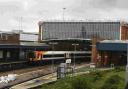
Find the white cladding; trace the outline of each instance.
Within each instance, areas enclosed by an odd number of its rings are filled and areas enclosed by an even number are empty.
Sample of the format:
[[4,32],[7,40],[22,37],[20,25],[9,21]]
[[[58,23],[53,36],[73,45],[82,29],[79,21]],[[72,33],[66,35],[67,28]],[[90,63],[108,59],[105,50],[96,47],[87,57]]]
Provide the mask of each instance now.
[[24,35],[24,33],[20,33],[20,40],[23,41],[38,41],[38,34],[29,34],[25,33]]

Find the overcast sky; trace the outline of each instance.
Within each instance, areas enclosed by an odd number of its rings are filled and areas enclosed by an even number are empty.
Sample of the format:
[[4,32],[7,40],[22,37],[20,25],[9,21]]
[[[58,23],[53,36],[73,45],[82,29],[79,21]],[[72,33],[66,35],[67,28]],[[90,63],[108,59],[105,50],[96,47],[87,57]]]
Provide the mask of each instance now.
[[[0,0],[0,30],[6,31],[22,29],[25,31],[29,32],[30,31],[34,32],[38,32],[38,23],[39,21],[52,20],[63,20],[63,12],[64,14],[64,19],[67,20],[108,20],[123,20],[128,21],[128,4],[127,6],[128,0]],[[64,11],[63,8],[66,8]]]

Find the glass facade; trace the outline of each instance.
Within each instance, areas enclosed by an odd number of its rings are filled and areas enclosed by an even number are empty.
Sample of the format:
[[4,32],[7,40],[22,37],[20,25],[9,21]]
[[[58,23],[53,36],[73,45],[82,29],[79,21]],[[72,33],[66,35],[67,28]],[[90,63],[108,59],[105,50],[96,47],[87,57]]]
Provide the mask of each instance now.
[[120,39],[120,22],[42,22],[41,26],[43,27],[41,27],[42,33],[42,40],[57,39],[62,39],[75,38],[90,39],[95,36],[102,39],[118,39],[116,40]]

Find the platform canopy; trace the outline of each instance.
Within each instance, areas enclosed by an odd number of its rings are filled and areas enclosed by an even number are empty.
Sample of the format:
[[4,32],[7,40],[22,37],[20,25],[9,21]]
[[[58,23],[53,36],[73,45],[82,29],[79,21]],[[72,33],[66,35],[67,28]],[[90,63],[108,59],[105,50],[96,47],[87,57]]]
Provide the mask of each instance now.
[[44,50],[42,49],[46,50],[44,49],[49,49],[49,45],[43,44],[28,44],[30,45],[22,44],[23,45],[19,44],[0,44],[0,49],[35,49],[33,50],[38,49],[40,49]]
[[99,42],[96,44],[97,50],[102,51],[127,51],[128,45],[128,41],[114,40],[105,40],[107,41],[103,41]]

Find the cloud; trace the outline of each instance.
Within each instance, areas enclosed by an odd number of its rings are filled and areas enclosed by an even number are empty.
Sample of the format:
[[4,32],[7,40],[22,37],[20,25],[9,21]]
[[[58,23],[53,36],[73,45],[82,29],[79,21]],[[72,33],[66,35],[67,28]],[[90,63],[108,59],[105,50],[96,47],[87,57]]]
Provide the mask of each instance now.
[[111,8],[116,7],[118,0],[92,0],[91,5],[92,3],[93,7],[98,8]]
[[104,9],[108,8],[107,9],[119,8],[117,9],[124,9],[128,8],[128,4],[127,6],[128,0],[92,0],[91,3],[94,8]]
[[[128,20],[127,15],[128,17],[128,4],[127,6],[128,1],[126,0],[0,0],[0,29],[2,30],[6,30],[19,29],[19,23],[23,22],[22,23],[22,27],[24,30],[25,31],[38,31],[38,23],[41,19],[42,21],[49,20],[58,20],[63,19],[63,13],[66,20],[81,20],[81,19],[85,20],[89,19],[93,20],[98,19],[108,19],[113,20],[117,19]],[[22,22],[20,19],[22,16]],[[63,8],[66,8],[64,11]]]

